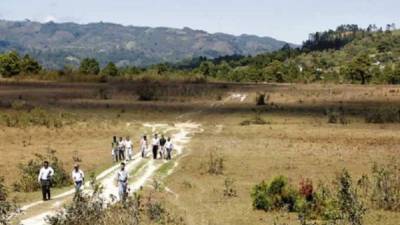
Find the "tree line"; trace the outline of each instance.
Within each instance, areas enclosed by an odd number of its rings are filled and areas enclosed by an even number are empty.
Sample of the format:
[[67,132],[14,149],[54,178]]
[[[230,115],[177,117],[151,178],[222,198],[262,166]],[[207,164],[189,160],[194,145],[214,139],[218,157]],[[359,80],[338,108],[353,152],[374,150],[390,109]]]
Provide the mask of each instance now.
[[[292,48],[288,43],[279,50],[254,56],[231,55],[210,59],[201,57],[185,60],[179,63],[161,63],[142,68],[132,66],[118,67],[112,61],[102,68],[97,60],[93,58],[82,59],[78,68],[67,66],[55,72],[60,75],[76,74],[85,75],[97,75],[105,77],[111,77],[132,76],[152,74],[164,77],[173,77],[178,74],[187,77],[199,76],[209,80],[218,80],[238,82],[320,82],[327,81],[345,83],[358,83],[362,84],[373,83],[383,83],[396,84],[400,83],[400,32],[396,30],[395,24],[388,24],[385,30],[374,25],[362,28],[356,25],[342,25],[333,30],[313,33],[300,47]],[[9,52],[0,55],[0,74],[4,77],[10,77],[21,74],[36,74],[49,73],[38,62],[28,55],[21,57],[15,52]]]

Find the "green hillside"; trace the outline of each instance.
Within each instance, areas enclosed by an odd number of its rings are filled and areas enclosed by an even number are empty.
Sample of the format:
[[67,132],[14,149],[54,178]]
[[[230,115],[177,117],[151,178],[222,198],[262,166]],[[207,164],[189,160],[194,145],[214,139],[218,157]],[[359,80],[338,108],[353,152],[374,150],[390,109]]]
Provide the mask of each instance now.
[[[277,82],[305,82],[328,81],[362,83],[400,83],[400,31],[389,29],[385,31],[369,28],[365,29],[355,28],[345,25],[351,27],[348,29],[343,29],[343,25],[335,31],[328,31],[311,35],[311,39],[304,42],[301,48],[293,49],[288,46],[284,46],[281,50],[270,53],[262,54],[252,57],[225,57],[212,60],[201,60],[192,64],[192,70],[217,79],[236,81]],[[189,63],[177,66],[180,68],[188,67]]]
[[204,56],[210,58],[233,54],[248,55],[254,55],[279,49],[287,43],[268,37],[260,37],[248,35],[235,36],[221,33],[210,34],[204,31],[187,28],[180,29],[161,27],[154,28],[148,27],[124,26],[117,24],[100,22],[87,24],[65,23],[41,23],[29,21],[10,21],[0,20],[0,53],[12,50],[16,50],[22,54],[30,54],[40,62],[45,68],[60,69],[66,64],[77,66],[82,59],[89,57],[97,59],[103,66],[111,60],[119,66],[144,66],[164,62],[178,62],[187,58]]
[[101,59],[95,57],[83,59],[77,62],[77,67],[71,67],[65,64],[63,69],[55,70],[41,69],[47,67],[35,62],[38,58],[27,55],[23,57],[14,52],[5,53],[0,56],[0,74],[5,77],[21,74],[39,74],[37,78],[46,79],[87,80],[134,79],[150,76],[157,79],[173,79],[178,78],[191,79],[228,81],[239,82],[298,82],[302,83],[321,82],[352,83],[381,83],[396,84],[400,83],[400,31],[395,29],[395,25],[388,25],[385,31],[372,25],[365,29],[360,28],[356,25],[341,25],[337,29],[311,34],[309,39],[305,41],[301,47],[295,48],[287,44],[278,50],[253,56],[249,55],[234,54],[218,57],[189,57],[185,60],[175,63],[157,63],[143,67],[137,67],[129,65],[120,65],[113,57]]

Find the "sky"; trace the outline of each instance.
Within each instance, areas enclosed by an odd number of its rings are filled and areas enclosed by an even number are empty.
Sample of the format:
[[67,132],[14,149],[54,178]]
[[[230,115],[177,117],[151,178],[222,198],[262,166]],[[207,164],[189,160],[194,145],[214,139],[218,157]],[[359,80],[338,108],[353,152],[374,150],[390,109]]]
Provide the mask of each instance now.
[[68,22],[87,23],[104,21],[128,25],[157,27],[161,26],[179,28],[188,27],[207,31],[212,33],[221,32],[238,35],[243,34],[252,34],[262,36],[268,36],[289,42],[299,44],[313,32],[336,28],[339,24],[357,24],[364,27],[373,24],[384,27],[389,23],[396,23],[400,28],[400,0],[394,0],[252,0],[124,0],[0,0],[0,19],[11,20],[28,20],[43,22]]

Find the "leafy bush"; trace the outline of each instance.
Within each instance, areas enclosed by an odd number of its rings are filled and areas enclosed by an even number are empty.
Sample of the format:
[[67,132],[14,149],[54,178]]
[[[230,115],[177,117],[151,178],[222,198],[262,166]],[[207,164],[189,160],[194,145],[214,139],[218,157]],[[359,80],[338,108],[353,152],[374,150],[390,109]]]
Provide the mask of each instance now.
[[6,188],[4,184],[4,178],[2,177],[0,177],[0,224],[8,224],[9,220],[10,213],[11,213],[16,209],[15,204],[9,201],[8,200],[8,194]]
[[101,189],[95,180],[95,177],[92,173],[91,178],[90,186],[91,184],[93,192],[91,195],[85,194],[78,195],[74,198],[72,203],[66,206],[64,210],[59,211],[56,215],[47,217],[46,222],[50,225],[89,225],[93,224],[93,221],[99,221],[104,218],[104,208],[106,207],[106,203],[103,198],[100,197]]
[[13,184],[13,190],[20,192],[31,192],[36,191],[40,189],[40,185],[38,182],[37,177],[41,167],[42,167],[44,161],[49,161],[49,165],[54,169],[54,175],[52,179],[52,187],[62,187],[67,186],[71,184],[70,182],[69,173],[66,172],[63,167],[63,162],[59,160],[59,158],[55,156],[56,150],[48,149],[47,155],[35,154],[35,159],[30,160],[25,164],[19,164],[18,167],[20,171],[21,176],[20,180]]
[[276,177],[269,183],[263,181],[259,184],[254,186],[251,193],[254,208],[267,211],[286,209],[291,212],[297,212],[299,220],[301,224],[310,224],[308,220],[322,220],[329,224],[335,224],[339,221],[344,224],[344,222],[354,225],[360,225],[366,210],[362,201],[361,201],[356,189],[352,186],[352,180],[348,172],[344,170],[338,177],[336,182],[337,184],[336,189],[333,191],[322,185],[315,190],[311,180],[307,179],[301,181],[298,191],[288,184],[287,179],[282,176]]
[[366,115],[365,120],[368,123],[399,123],[400,121],[400,111],[398,108],[390,107],[388,108],[382,108],[376,109]]
[[299,197],[298,192],[293,189],[293,188],[289,186],[286,178],[282,176],[278,176],[273,179],[269,184],[264,181],[254,187],[251,193],[251,196],[253,200],[253,208],[259,209],[267,211],[276,210],[286,209],[292,212],[295,210],[296,203]]

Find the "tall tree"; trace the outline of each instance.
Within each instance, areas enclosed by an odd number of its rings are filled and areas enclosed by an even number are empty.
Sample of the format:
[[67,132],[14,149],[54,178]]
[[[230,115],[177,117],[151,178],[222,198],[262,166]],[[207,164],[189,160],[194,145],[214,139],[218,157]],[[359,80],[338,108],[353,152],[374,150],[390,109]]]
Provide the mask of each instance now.
[[369,70],[369,69],[371,65],[371,60],[368,54],[364,53],[366,54],[361,54],[353,59],[348,65],[346,69],[347,74],[352,81],[358,81],[362,83],[360,84],[365,84],[369,82],[372,76]]
[[21,72],[20,59],[20,58],[17,52],[13,51],[0,55],[0,75],[1,75],[5,77],[10,77],[16,75],[17,75]]
[[118,68],[117,67],[113,62],[110,62],[102,69],[101,74],[101,75],[110,76],[118,76],[119,72]]
[[42,68],[40,64],[35,60],[31,57],[29,56],[31,55],[26,54],[21,60],[20,62],[21,70],[23,73],[32,74],[38,74],[41,70]]
[[81,61],[79,69],[80,73],[87,75],[89,74],[96,75],[100,72],[100,68],[99,64],[96,59],[92,58],[86,58]]

